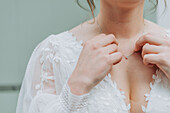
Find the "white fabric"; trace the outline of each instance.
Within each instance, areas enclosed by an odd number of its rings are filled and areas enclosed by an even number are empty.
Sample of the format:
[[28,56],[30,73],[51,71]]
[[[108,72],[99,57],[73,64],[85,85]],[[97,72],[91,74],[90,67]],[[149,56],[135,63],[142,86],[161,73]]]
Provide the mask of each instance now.
[[[47,38],[37,45],[32,54],[28,63],[19,96],[17,106],[16,113],[128,113],[130,109],[130,104],[126,106],[124,92],[119,90],[115,81],[112,81],[110,73],[97,85],[88,93],[80,96],[72,94],[68,85],[67,81],[69,77],[72,73],[75,67],[79,57],[81,51],[84,46],[81,45],[83,41],[77,41],[76,37],[73,36],[71,32],[67,31],[55,35],[53,34],[47,37]],[[170,113],[170,80],[165,76],[161,70],[157,70],[153,77],[155,80],[154,84],[150,84],[151,89],[150,94],[145,94],[148,104],[146,108],[141,104],[141,108],[144,112],[149,113]],[[167,36],[170,36],[170,30],[167,30]]]

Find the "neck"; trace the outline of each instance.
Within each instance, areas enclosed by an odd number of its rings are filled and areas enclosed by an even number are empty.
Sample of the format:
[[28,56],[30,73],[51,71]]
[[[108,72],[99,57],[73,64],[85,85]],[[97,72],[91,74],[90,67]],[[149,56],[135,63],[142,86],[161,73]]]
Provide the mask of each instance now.
[[[100,5],[100,12],[98,16],[98,21],[101,27],[103,32],[106,34],[114,34],[116,38],[130,38],[135,36],[140,32],[142,32],[143,31],[144,23],[143,13],[144,1],[139,0],[138,2],[130,3],[121,3],[116,0],[115,1],[113,0],[112,3],[112,4],[107,2],[107,0],[101,0]],[[142,31],[141,30],[142,28]]]

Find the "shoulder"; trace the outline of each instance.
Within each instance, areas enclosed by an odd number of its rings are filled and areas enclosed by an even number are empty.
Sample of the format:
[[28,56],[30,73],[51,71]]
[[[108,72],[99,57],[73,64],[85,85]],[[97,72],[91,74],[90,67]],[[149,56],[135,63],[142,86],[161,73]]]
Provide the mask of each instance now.
[[154,32],[159,33],[163,35],[168,35],[170,38],[170,28],[166,28],[159,25],[155,23],[148,20],[145,20],[149,26],[148,27],[150,32]]
[[[31,58],[29,59],[39,59],[41,64],[46,60],[53,62],[51,61],[53,60],[58,61],[59,57],[60,56],[62,55],[60,54],[66,54],[64,53],[68,52],[72,54],[73,53],[72,51],[73,49],[69,49],[75,47],[76,48],[76,46],[79,46],[79,43],[75,41],[76,39],[77,38],[73,37],[71,33],[67,31],[62,31],[64,32],[61,32],[57,34],[51,34],[49,35],[44,39],[37,44],[34,48],[31,54]],[[74,49],[75,50],[77,49]]]
[[44,39],[40,42],[39,43],[35,48],[36,49],[41,48],[41,51],[48,50],[58,49],[62,47],[72,46],[76,41],[76,37],[74,37],[72,33],[67,30],[56,34],[51,34],[49,35]]
[[51,45],[52,46],[57,45],[63,42],[63,43],[69,41],[73,39],[73,37],[71,33],[66,30],[66,31],[61,32],[56,34],[52,34],[48,35],[45,39],[40,42],[42,46],[46,47],[44,46],[50,46]]
[[[48,58],[51,63],[53,59],[54,60],[58,62],[58,61],[61,57],[65,57],[68,56],[69,58],[69,55],[74,56],[78,54],[76,53],[79,53],[83,47],[82,45],[81,45],[83,41],[77,41],[77,39],[72,33],[67,30],[62,32],[61,32],[57,34],[51,34],[49,35],[36,46],[32,54],[37,54],[41,61],[42,58],[42,61],[40,62],[43,62],[45,58],[47,60]],[[65,54],[70,54],[68,55]]]

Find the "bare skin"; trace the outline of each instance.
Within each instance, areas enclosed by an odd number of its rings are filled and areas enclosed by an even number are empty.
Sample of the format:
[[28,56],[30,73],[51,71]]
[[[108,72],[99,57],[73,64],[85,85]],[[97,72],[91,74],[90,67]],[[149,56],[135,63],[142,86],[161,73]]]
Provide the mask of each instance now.
[[[101,0],[101,8],[100,12],[98,16],[99,18],[99,23],[103,29],[104,34],[101,34],[96,22],[93,24],[88,24],[94,20],[85,21],[81,27],[81,25],[77,26],[70,30],[77,38],[77,41],[83,40],[85,45],[81,54],[75,70],[74,71],[69,80],[69,85],[71,88],[72,93],[79,95],[84,94],[88,92],[104,78],[106,74],[110,72],[113,81],[116,81],[119,89],[125,91],[126,101],[125,99],[126,104],[131,103],[131,113],[142,113],[141,105],[147,106],[147,102],[145,100],[144,94],[150,92],[149,82],[153,82],[152,76],[157,68],[155,65],[151,66],[144,64],[142,58],[140,51],[132,55],[126,60],[122,55],[128,55],[132,53],[135,47],[135,43],[138,39],[141,34],[143,26],[143,4],[144,0]],[[160,32],[161,34],[165,34],[164,28],[161,27],[145,19],[146,28],[145,29],[145,33],[152,32]],[[94,49],[88,49],[95,47],[91,44],[96,44],[96,42],[102,43]],[[105,55],[109,56],[107,60],[111,62],[106,64],[105,65],[106,59],[103,59]],[[102,49],[104,51],[100,53],[95,51]],[[110,48],[110,54],[106,53],[108,48]],[[93,54],[89,57],[88,54]],[[112,33],[114,35],[108,35]],[[84,64],[86,66],[81,66]],[[106,38],[108,39],[106,42]],[[107,47],[107,49],[103,49]]]

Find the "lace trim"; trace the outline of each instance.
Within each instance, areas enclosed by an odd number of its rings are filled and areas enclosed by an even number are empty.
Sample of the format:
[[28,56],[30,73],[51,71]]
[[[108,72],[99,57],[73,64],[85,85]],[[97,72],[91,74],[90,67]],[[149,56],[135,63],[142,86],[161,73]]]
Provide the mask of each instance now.
[[60,100],[60,102],[62,106],[66,111],[70,113],[70,112],[81,111],[79,110],[83,111],[87,111],[87,107],[86,107],[88,103],[89,93],[83,94],[85,95],[79,95],[81,96],[73,94],[72,94],[68,85],[67,82],[66,83],[63,87],[62,91],[59,98]]
[[[123,91],[121,91],[118,89],[116,81],[112,81],[111,78],[111,74],[109,73],[107,74],[109,75],[104,78],[109,79],[108,80],[108,81],[113,88],[115,89],[117,97],[119,98],[122,103],[122,106],[123,110],[128,110],[126,111],[130,112],[131,106],[130,102],[128,105],[126,105],[125,100],[126,99],[125,92]],[[106,78],[106,77],[107,77],[108,78]]]
[[153,96],[155,95],[152,95],[153,89],[155,85],[161,82],[161,79],[158,73],[159,73],[159,71],[161,70],[157,69],[155,74],[152,75],[153,81],[154,79],[153,84],[151,81],[150,83],[150,87],[151,89],[149,93],[145,93],[144,96],[146,97],[145,100],[145,101],[149,101],[148,102],[146,107],[142,105],[141,106],[143,112],[146,113],[148,109],[148,107],[150,103],[150,99],[151,95]]

